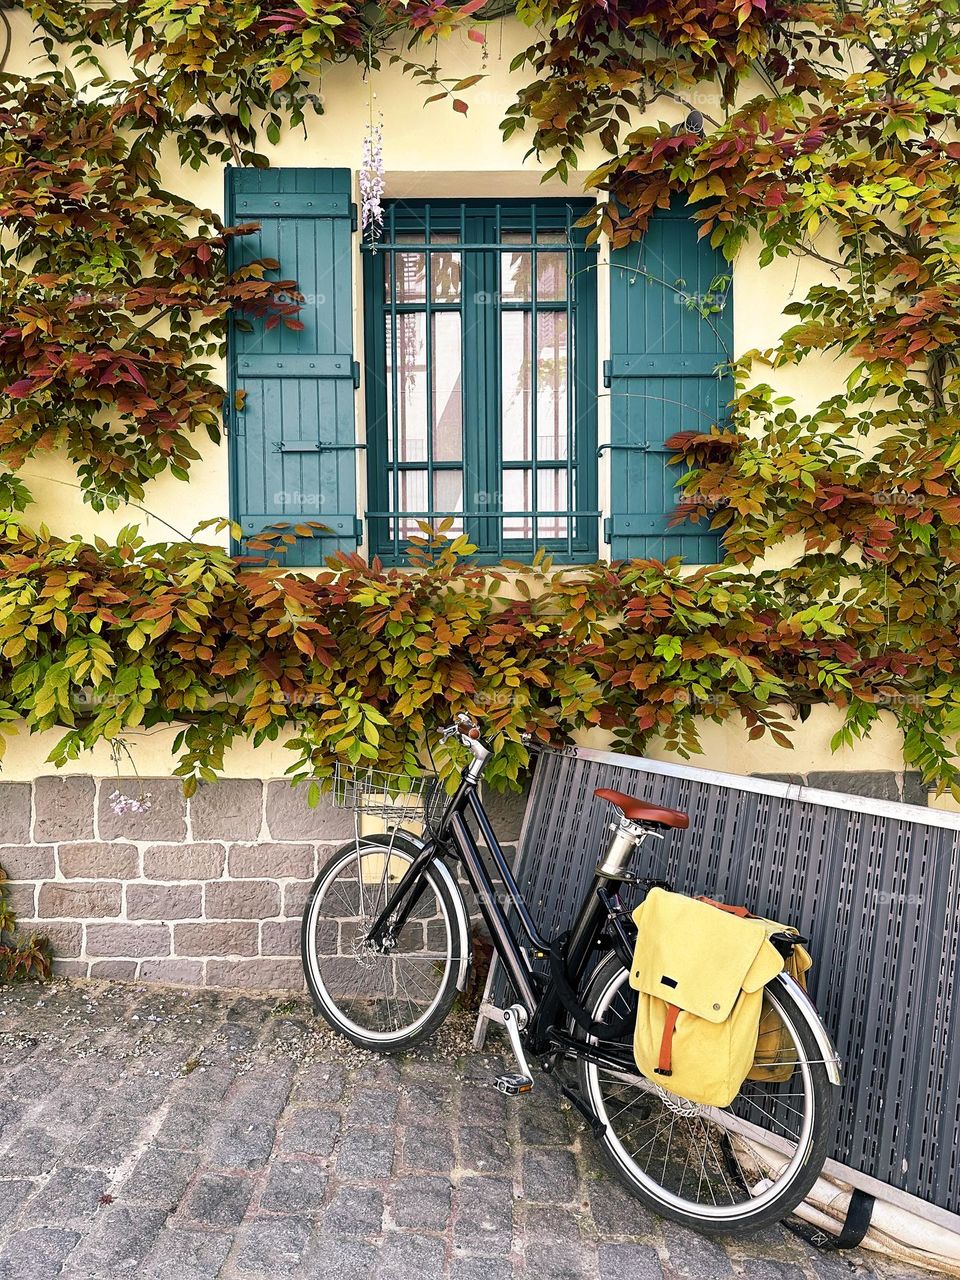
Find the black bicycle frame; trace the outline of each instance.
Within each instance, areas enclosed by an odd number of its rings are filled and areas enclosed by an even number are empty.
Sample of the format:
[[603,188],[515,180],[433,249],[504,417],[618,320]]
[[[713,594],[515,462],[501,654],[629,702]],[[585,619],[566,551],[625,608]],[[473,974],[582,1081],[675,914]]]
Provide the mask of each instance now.
[[[488,851],[535,959],[546,959],[552,945],[540,934],[489,821],[475,783],[464,775],[439,824],[440,838],[428,840],[399,881],[391,897],[367,935],[370,941],[381,945],[387,935],[397,934],[415,907],[424,887],[424,873],[431,862],[443,853],[455,853],[463,865],[499,957],[530,1020],[527,1038],[536,1052],[545,1050],[562,1007],[553,982],[535,971],[529,955],[514,932],[503,903],[466,818],[471,814]],[[597,877],[585,898],[565,945],[565,968],[575,988],[608,920],[613,916],[620,881]]]

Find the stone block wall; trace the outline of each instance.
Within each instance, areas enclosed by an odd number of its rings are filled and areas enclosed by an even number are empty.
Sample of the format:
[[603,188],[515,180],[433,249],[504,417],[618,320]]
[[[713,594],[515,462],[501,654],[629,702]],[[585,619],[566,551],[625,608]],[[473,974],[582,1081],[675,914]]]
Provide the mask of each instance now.
[[919,806],[927,806],[929,802],[929,791],[919,772],[867,771],[812,771],[805,774],[795,773],[759,773],[751,776],[822,790],[843,792],[855,795],[904,803]]
[[[303,988],[299,951],[300,920],[309,887],[323,862],[354,833],[353,813],[335,808],[326,796],[314,810],[307,805],[307,787],[293,787],[285,780],[225,779],[200,789],[188,801],[178,780],[168,778],[126,779],[44,775],[31,782],[0,782],[0,863],[9,878],[6,889],[21,930],[46,932],[54,947],[56,971],[69,975],[250,989],[287,990]],[[494,797],[488,807],[503,841],[516,839],[523,803]],[[149,797],[149,807],[139,812],[118,804],[115,796]]]
[[[0,782],[0,864],[9,876],[7,891],[22,930],[46,932],[54,946],[56,970],[70,975],[254,989],[300,990],[299,921],[310,885],[322,864],[354,831],[352,814],[334,807],[326,796],[314,810],[307,805],[307,789],[278,780],[225,779],[200,789],[187,801],[177,779],[122,780],[84,776],[42,776],[31,782]],[[866,773],[772,775],[780,780],[922,804],[927,796],[916,774]],[[508,853],[519,832],[525,797],[488,795],[486,807]],[[117,803],[117,795],[137,798],[143,793],[151,803],[141,811]]]
[[[37,778],[33,783],[0,783],[0,862],[10,879],[8,893],[23,930],[41,929],[51,937],[59,972],[83,976],[179,982],[198,985],[276,989],[300,988],[299,923],[307,891],[320,865],[353,831],[353,816],[322,800],[316,809],[308,808],[305,788],[293,789],[288,782],[229,779],[202,788],[187,801],[179,781],[168,778],[133,780],[73,776]],[[118,811],[114,793],[138,798],[142,792],[151,802],[145,811]]]

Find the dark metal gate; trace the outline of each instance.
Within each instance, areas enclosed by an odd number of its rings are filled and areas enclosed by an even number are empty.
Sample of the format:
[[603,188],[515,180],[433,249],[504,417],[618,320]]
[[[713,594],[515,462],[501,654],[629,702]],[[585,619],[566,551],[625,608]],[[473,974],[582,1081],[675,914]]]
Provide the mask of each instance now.
[[[594,868],[615,810],[592,795],[597,786],[612,787],[690,813],[690,829],[647,844],[638,873],[666,878],[680,891],[705,893],[796,925],[811,941],[815,962],[811,992],[839,1048],[845,1076],[833,1159],[864,1186],[873,1179],[956,1215],[960,1209],[960,815],[582,749],[542,756],[537,766],[518,851],[517,874],[543,932],[550,938],[567,926]],[[493,969],[483,1012],[490,1016],[513,1000],[504,973]]]

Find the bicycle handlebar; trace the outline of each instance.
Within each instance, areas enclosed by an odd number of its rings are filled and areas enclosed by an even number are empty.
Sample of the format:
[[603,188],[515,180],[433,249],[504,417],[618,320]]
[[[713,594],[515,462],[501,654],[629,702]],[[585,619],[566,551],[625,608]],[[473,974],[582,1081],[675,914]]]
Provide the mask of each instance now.
[[[484,763],[492,753],[491,749],[482,741],[480,725],[466,712],[459,712],[456,717],[454,723],[445,727],[440,733],[440,740],[442,744],[455,737],[471,752],[476,760]],[[564,750],[536,740],[532,732],[523,732],[520,737],[521,744],[530,752],[537,753]]]
[[478,770],[477,777],[492,753],[490,749],[482,741],[479,727],[470,715],[465,712],[459,712],[456,717],[454,723],[444,728],[439,735],[442,744],[455,737],[471,752],[474,760],[474,767]]

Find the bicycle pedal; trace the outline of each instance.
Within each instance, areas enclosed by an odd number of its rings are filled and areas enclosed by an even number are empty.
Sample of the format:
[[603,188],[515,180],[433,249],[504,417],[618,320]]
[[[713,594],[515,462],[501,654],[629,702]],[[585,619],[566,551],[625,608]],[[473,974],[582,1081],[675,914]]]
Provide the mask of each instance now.
[[496,1089],[507,1096],[514,1096],[531,1091],[534,1086],[534,1080],[528,1076],[517,1074],[505,1074],[495,1078],[494,1084]]

